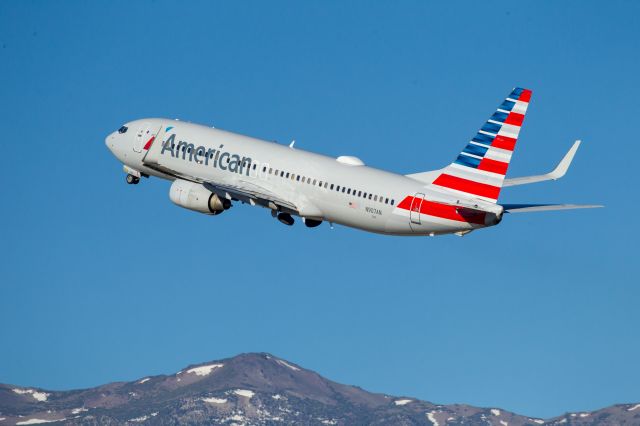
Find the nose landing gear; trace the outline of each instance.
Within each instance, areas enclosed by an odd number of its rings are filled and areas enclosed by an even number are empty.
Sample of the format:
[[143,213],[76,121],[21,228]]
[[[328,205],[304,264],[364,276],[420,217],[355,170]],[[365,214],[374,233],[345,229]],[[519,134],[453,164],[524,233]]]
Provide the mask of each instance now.
[[127,184],[138,184],[140,180],[140,178],[130,174],[127,174],[126,176],[126,180]]

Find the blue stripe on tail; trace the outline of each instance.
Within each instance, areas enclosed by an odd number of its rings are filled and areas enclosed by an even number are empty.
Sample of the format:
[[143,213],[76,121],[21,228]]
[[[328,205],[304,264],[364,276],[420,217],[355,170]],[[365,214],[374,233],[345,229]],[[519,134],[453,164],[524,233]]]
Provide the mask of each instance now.
[[480,159],[460,154],[454,162],[454,163],[474,168],[477,168],[481,161]]

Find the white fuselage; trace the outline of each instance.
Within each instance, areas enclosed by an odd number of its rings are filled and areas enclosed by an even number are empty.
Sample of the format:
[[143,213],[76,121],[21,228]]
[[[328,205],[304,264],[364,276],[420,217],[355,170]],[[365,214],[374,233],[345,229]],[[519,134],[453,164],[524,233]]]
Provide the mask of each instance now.
[[[458,198],[434,190],[428,182],[362,165],[355,157],[334,158],[205,126],[173,120],[153,118],[133,121],[126,124],[128,130],[123,133],[114,132],[106,138],[107,146],[129,171],[171,180],[178,178],[194,182],[228,186],[272,194],[296,206],[298,216],[326,221],[377,233],[401,235],[431,235],[468,231],[496,223],[485,223],[484,219],[472,221],[456,220],[424,214],[417,205],[413,208],[411,200],[415,197],[426,204],[433,200],[444,200],[454,204]],[[152,142],[157,166],[150,167],[144,159]]]

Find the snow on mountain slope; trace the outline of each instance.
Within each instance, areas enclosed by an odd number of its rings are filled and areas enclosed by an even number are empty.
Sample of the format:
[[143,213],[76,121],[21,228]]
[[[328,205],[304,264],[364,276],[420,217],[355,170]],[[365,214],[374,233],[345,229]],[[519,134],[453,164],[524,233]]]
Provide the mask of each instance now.
[[499,408],[482,408],[465,405],[439,405],[413,398],[400,398],[368,392],[358,387],[340,384],[324,378],[316,373],[269,354],[256,353],[239,355],[232,358],[189,366],[172,375],[149,376],[137,381],[112,383],[89,389],[60,392],[0,384],[0,426],[50,423],[79,424],[179,424],[312,425],[389,424],[398,425],[498,425],[502,426],[545,425],[601,425],[640,424],[640,404],[617,405],[592,412],[570,413],[551,419],[544,420],[521,416]]

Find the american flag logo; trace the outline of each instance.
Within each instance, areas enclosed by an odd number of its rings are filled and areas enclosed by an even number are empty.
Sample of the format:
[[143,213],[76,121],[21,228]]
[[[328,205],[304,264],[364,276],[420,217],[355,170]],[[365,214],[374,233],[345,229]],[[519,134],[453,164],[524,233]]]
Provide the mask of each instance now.
[[354,202],[350,202],[348,203],[349,207],[353,208],[357,208],[357,204]]

